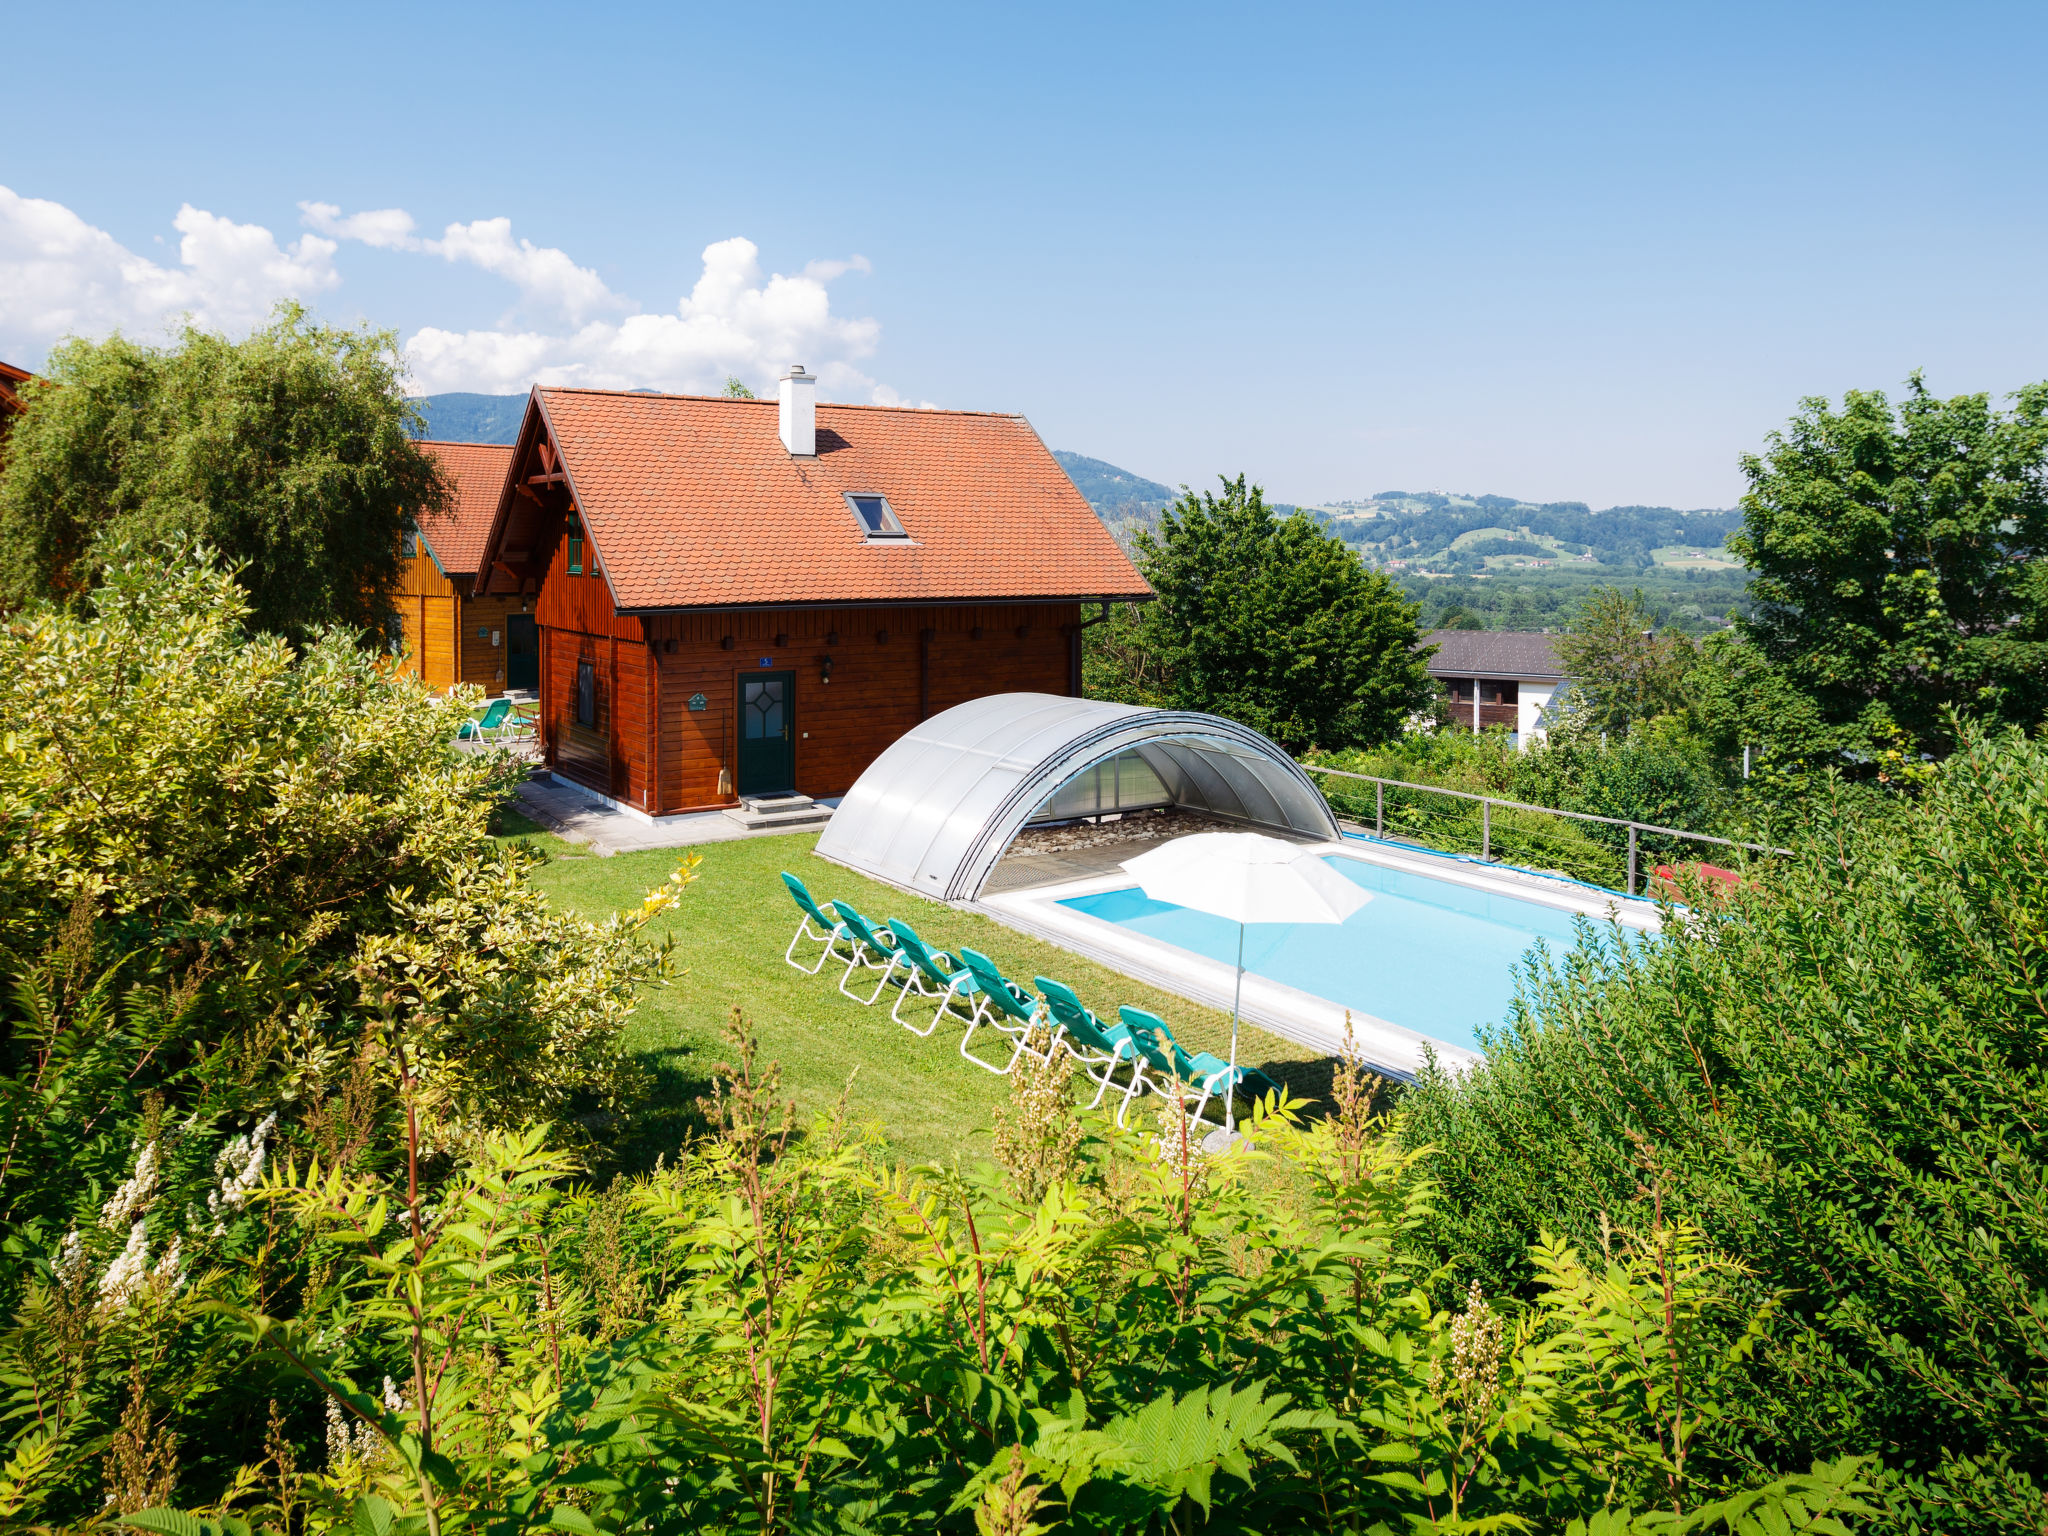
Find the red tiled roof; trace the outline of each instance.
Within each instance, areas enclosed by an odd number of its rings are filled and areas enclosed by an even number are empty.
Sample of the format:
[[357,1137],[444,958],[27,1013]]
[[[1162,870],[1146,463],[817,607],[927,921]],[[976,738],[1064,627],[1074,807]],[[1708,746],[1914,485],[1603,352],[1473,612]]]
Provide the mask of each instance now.
[[[767,401],[545,388],[534,392],[556,439],[583,520],[620,609],[625,611],[745,604],[1150,597],[1147,584],[1022,416],[820,403],[816,406],[817,456],[795,459],[780,443],[778,405]],[[908,543],[870,542],[841,493],[880,493],[910,535]]]
[[433,453],[455,488],[450,512],[422,519],[420,530],[430,546],[444,574],[472,574],[477,572],[509,470],[514,449],[508,445],[453,443],[428,440],[419,444]]

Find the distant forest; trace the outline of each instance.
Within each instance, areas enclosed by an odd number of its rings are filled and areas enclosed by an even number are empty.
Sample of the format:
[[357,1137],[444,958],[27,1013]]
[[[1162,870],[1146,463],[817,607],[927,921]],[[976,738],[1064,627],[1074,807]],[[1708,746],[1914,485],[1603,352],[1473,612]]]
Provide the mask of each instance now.
[[1425,630],[1448,627],[1506,630],[1561,630],[1580,600],[1596,586],[1642,591],[1649,600],[1657,627],[1698,635],[1726,627],[1728,615],[1748,612],[1747,573],[1742,570],[1698,570],[1659,565],[1629,570],[1596,564],[1574,568],[1514,571],[1499,575],[1428,577],[1406,572],[1393,573],[1398,585],[1423,608],[1419,621]]
[[1499,495],[1453,496],[1440,493],[1383,492],[1366,502],[1347,502],[1319,509],[1333,531],[1377,562],[1398,560],[1448,573],[1475,573],[1494,556],[1576,557],[1615,569],[1647,569],[1656,562],[1656,551],[1676,546],[1715,551],[1742,522],[1742,513],[1731,509],[1681,510],[1667,507],[1617,506],[1596,512],[1583,502],[1530,503]]

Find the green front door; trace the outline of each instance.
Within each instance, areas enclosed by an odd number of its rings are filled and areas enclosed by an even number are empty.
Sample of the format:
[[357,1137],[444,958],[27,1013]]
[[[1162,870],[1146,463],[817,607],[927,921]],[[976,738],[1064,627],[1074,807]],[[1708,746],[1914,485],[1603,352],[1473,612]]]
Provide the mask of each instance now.
[[763,672],[740,675],[740,730],[737,784],[740,795],[770,794],[794,789],[794,672]]
[[539,677],[537,636],[534,616],[528,614],[512,614],[507,617],[505,633],[506,651],[506,687],[510,690],[537,690]]

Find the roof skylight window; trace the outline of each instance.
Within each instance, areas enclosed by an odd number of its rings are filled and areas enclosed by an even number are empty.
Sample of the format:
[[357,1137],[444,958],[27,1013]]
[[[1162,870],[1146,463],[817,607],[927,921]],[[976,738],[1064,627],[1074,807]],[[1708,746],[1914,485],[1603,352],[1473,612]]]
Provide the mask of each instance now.
[[882,495],[846,493],[845,499],[856,514],[869,540],[907,539],[907,533]]

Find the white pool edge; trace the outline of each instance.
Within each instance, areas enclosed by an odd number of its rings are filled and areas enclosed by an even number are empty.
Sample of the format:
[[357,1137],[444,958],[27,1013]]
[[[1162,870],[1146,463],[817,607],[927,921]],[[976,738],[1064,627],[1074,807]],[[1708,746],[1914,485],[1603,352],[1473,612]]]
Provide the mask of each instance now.
[[[1131,876],[1119,871],[1079,880],[983,897],[965,905],[1015,929],[1189,1001],[1229,1012],[1236,977],[1234,967],[1061,904],[1071,898],[1131,887]],[[1433,1050],[1439,1066],[1454,1073],[1480,1062],[1482,1055],[1248,971],[1243,981],[1242,1018],[1294,1043],[1333,1056],[1341,1050],[1347,1013],[1356,1045],[1367,1065],[1390,1075],[1412,1080]],[[1597,922],[1615,921],[1639,931],[1654,931],[1660,926],[1655,904],[1557,883],[1555,890],[1526,878],[1506,878],[1478,865],[1453,864],[1421,854],[1407,854],[1383,844],[1348,840],[1307,846],[1305,852],[1337,855],[1583,916]]]

